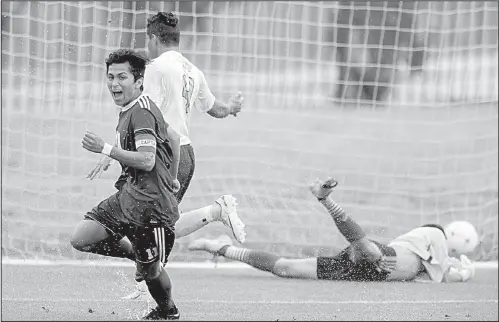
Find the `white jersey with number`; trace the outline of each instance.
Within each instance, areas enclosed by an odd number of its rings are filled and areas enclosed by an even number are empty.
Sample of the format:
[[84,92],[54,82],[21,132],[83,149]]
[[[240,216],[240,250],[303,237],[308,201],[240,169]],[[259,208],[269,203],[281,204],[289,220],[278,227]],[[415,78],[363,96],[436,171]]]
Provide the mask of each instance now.
[[445,274],[449,268],[451,261],[448,252],[448,248],[447,241],[444,234],[440,229],[432,227],[418,227],[396,238],[387,245],[389,246],[402,247],[414,253],[420,257],[423,265],[430,278],[435,282],[442,282]]
[[186,58],[180,52],[171,50],[162,54],[147,65],[144,78],[144,94],[149,96],[160,109],[166,122],[180,135],[180,145],[186,145],[191,143],[189,132],[191,113],[194,108],[202,113],[209,111],[213,106],[215,99],[207,84],[204,74]]

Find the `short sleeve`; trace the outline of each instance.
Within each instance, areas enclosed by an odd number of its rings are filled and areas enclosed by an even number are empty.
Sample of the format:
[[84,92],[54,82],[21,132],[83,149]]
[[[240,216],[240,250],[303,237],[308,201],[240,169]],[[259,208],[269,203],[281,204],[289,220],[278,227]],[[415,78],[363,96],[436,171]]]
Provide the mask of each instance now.
[[195,107],[199,112],[204,113],[210,110],[213,106],[215,102],[215,97],[212,93],[208,86],[207,82],[203,73],[199,70],[199,89],[198,94],[195,100]]
[[146,151],[155,152],[156,148],[156,122],[155,118],[151,112],[146,108],[141,108],[134,111],[131,122],[134,134],[135,140],[135,145],[137,149],[141,148],[141,151]]
[[445,236],[439,229],[433,228],[427,228],[430,232],[430,245],[429,250],[431,257],[424,263],[427,271],[430,276],[434,281],[438,282],[442,282],[445,272],[450,268],[450,260],[448,254],[448,249],[447,242]]

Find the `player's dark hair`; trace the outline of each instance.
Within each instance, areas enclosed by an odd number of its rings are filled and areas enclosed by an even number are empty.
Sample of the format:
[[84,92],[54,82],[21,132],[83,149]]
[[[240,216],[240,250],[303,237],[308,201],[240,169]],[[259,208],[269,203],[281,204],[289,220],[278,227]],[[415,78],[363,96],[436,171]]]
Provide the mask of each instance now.
[[161,42],[167,45],[171,45],[178,46],[180,39],[180,30],[178,27],[178,20],[177,16],[170,12],[158,12],[157,14],[147,19],[147,33],[150,38],[153,34],[157,36]]
[[438,224],[426,224],[421,227],[429,227],[436,228],[440,230],[441,230],[447,240],[447,237],[444,229],[443,226],[442,226]]
[[109,70],[109,66],[113,64],[119,64],[128,62],[130,66],[130,71],[134,77],[134,82],[141,78],[143,78],[148,60],[143,56],[137,52],[131,49],[119,49],[109,54],[109,57],[105,60],[107,71]]

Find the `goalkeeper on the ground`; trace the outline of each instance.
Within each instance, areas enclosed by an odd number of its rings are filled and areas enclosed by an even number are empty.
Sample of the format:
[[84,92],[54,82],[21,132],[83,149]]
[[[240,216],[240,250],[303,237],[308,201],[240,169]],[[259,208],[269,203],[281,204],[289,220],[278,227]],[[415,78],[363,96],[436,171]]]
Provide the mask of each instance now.
[[354,281],[410,281],[414,280],[433,282],[465,282],[474,276],[475,272],[473,263],[463,254],[460,259],[449,257],[445,231],[440,225],[430,224],[416,228],[396,238],[387,244],[382,244],[367,238],[360,226],[332,199],[330,195],[337,182],[331,178],[323,182],[318,181],[311,186],[311,192],[326,209],[333,219],[338,229],[350,244],[337,255],[332,257],[323,257],[292,259],[285,258],[265,251],[255,250],[233,246],[231,242],[220,238],[215,240],[199,239],[192,242],[189,246],[189,250],[201,250],[233,260],[243,262],[261,270],[270,272],[281,277],[311,279]]

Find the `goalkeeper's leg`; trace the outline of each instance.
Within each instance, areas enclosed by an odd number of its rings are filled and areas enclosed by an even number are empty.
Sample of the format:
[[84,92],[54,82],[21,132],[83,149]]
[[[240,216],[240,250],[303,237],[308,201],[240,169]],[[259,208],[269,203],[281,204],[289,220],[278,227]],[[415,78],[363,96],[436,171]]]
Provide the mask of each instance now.
[[360,226],[334,201],[330,195],[334,188],[338,184],[336,180],[330,178],[325,181],[318,180],[310,186],[311,192],[326,209],[333,219],[339,231],[347,240],[352,246],[354,252],[352,252],[353,260],[365,259],[373,262],[377,261],[382,257],[382,253],[378,246],[366,238],[366,234]]
[[[194,241],[189,244],[188,249],[192,251],[200,250],[232,260],[240,261],[260,270],[272,273],[277,276],[288,278],[360,281],[381,281],[385,280],[389,273],[381,270],[374,264],[368,264],[364,261],[356,262],[352,261],[352,253],[356,251],[352,245],[344,249],[336,255],[331,257],[298,258],[292,259],[285,258],[265,251],[238,247],[232,245],[230,238],[226,236],[222,236],[216,240],[204,239],[199,239]],[[391,262],[388,264],[393,266],[394,251],[387,247],[379,244],[380,249],[384,249],[387,255],[392,256]]]
[[188,249],[192,251],[200,250],[205,251],[214,255],[245,263],[253,267],[263,271],[269,272],[277,276],[290,278],[317,279],[317,258],[289,259],[264,251],[233,246],[230,238],[225,235],[213,240],[207,239],[197,239],[189,244]]

